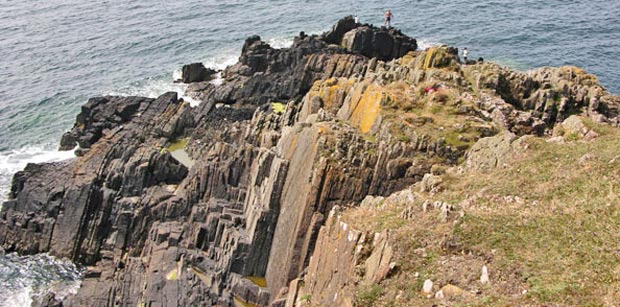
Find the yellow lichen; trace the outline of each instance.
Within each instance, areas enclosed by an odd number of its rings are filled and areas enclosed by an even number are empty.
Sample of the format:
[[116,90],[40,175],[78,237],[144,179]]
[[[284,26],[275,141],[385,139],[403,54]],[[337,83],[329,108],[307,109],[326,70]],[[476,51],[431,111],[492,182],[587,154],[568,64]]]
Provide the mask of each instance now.
[[283,114],[286,110],[286,104],[279,102],[273,102],[272,104],[272,108],[274,112],[274,113],[279,114]]
[[246,307],[259,307],[259,305],[253,304],[246,302],[240,298],[236,296],[235,295],[234,300],[235,306]]
[[170,152],[177,151],[175,150],[180,150],[185,148],[189,141],[189,138],[183,138],[185,139],[176,140],[171,143],[166,149],[167,150]]
[[362,133],[367,133],[371,130],[380,114],[381,106],[381,102],[383,98],[383,93],[379,87],[375,85],[370,85],[366,89],[353,110],[350,120],[352,124],[358,127]]
[[401,61],[401,65],[406,66],[407,66],[414,62],[415,60],[415,54],[414,52],[410,52],[408,53],[402,57]]
[[204,272],[197,268],[192,266],[191,269],[194,274],[204,283],[208,286],[210,287],[212,284],[211,280]]
[[425,58],[424,67],[422,68],[427,69],[431,68],[432,62],[432,61],[437,50],[436,48],[430,48],[427,52]]
[[256,285],[260,287],[265,288],[267,287],[267,280],[263,277],[251,276],[249,276],[245,278],[251,281]]
[[169,280],[169,281],[178,279],[178,272],[177,268],[175,268],[166,275],[166,279]]

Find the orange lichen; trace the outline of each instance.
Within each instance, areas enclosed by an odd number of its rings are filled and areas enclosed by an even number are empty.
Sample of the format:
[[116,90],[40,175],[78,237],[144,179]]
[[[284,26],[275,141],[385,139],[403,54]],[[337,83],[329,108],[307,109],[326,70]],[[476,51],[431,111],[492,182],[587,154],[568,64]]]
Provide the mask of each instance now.
[[[366,89],[354,108],[350,118],[351,123],[356,126],[359,127],[362,133],[367,133],[371,130],[380,114],[381,108],[381,104],[384,94],[380,87],[373,85],[369,85]],[[359,93],[355,93],[354,100],[355,96]]]

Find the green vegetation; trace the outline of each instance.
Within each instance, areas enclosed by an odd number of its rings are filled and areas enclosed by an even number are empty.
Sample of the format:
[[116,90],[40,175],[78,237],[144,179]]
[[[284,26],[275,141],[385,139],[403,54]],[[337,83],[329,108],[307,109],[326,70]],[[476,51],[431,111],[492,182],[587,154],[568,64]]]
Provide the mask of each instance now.
[[302,296],[301,295],[300,301],[303,303],[310,303],[311,301],[312,296],[310,294],[306,294]]
[[[380,231],[387,228],[392,232],[400,271],[374,288],[361,287],[358,292],[358,306],[425,306],[440,302],[421,293],[423,281],[430,278],[439,287],[452,284],[477,295],[444,299],[448,306],[613,306],[620,298],[620,222],[620,130],[586,121],[587,125],[602,136],[592,142],[576,141],[568,137],[565,144],[550,143],[542,138],[528,138],[529,147],[513,159],[506,168],[460,174],[450,171],[443,175],[445,189],[436,195],[418,194],[414,204],[397,204],[373,208],[354,208],[345,213],[345,220],[366,231]],[[427,199],[431,201],[447,201],[455,206],[447,222],[440,222],[437,209],[423,212],[421,203]],[[490,284],[480,285],[481,268],[485,265],[489,266]],[[406,220],[400,215],[407,206],[413,206],[414,219]]]
[[181,150],[185,148],[189,142],[189,138],[185,138],[183,139],[175,140],[171,142],[171,144],[165,149],[171,152],[178,150]]
[[368,307],[375,306],[382,293],[382,289],[380,285],[373,284],[366,286],[361,286],[356,294],[355,301],[355,307]]

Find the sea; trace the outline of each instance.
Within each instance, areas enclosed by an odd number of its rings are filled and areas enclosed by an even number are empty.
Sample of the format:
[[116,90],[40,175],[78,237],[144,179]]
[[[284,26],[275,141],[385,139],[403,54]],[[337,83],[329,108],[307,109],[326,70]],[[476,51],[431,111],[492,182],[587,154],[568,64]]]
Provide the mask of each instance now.
[[[393,25],[418,40],[421,49],[442,43],[469,49],[471,58],[481,57],[524,71],[543,66],[577,65],[598,76],[604,87],[616,95],[620,93],[620,2],[616,0],[465,0],[357,1],[323,0],[304,1],[298,0],[143,0],[139,1],[117,0],[0,0],[0,202],[6,198],[12,176],[27,164],[70,159],[73,152],[57,152],[60,136],[72,126],[80,107],[90,97],[104,95],[137,95],[154,97],[171,90],[184,96],[185,86],[173,83],[173,76],[183,64],[201,62],[210,67],[221,69],[236,62],[245,38],[256,33],[276,48],[290,47],[293,37],[301,31],[312,34],[327,31],[336,20],[347,15],[358,15],[361,22],[382,25],[384,11],[390,8],[394,15]],[[83,270],[69,261],[48,255],[24,256],[0,252],[0,306],[30,306],[35,297],[54,291],[59,298],[77,291]]]

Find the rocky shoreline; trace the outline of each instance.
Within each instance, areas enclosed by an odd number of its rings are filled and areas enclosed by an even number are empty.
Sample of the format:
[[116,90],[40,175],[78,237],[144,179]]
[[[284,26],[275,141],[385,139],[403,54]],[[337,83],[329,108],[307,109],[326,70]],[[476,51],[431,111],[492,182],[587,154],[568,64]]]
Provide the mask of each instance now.
[[[88,267],[80,292],[60,303],[51,296],[36,304],[43,306],[231,306],[241,303],[251,306],[301,306],[309,294],[317,306],[352,306],[357,285],[382,281],[393,269],[390,233],[371,234],[357,231],[339,220],[338,211],[359,205],[368,195],[409,199],[406,189],[417,183],[433,188],[432,175],[460,164],[477,141],[507,130],[516,136],[553,134],[556,127],[575,113],[612,126],[619,126],[620,98],[607,92],[593,76],[576,67],[544,68],[525,73],[488,63],[462,65],[456,48],[441,46],[417,52],[417,41],[396,30],[357,24],[350,18],[343,18],[328,32],[321,35],[298,35],[290,48],[274,49],[255,35],[246,40],[238,63],[220,72],[223,82],[217,85],[208,80],[215,72],[193,67],[184,69],[189,95],[202,102],[194,108],[171,92],[154,99],[138,97],[97,97],[84,104],[73,128],[62,137],[61,149],[69,150],[79,144],[75,160],[46,164],[30,164],[14,177],[9,201],[5,202],[0,213],[0,244],[6,251],[30,254],[49,252]],[[192,161],[190,168],[173,157],[171,145],[186,140],[182,149]],[[339,258],[328,251],[342,251]]]

